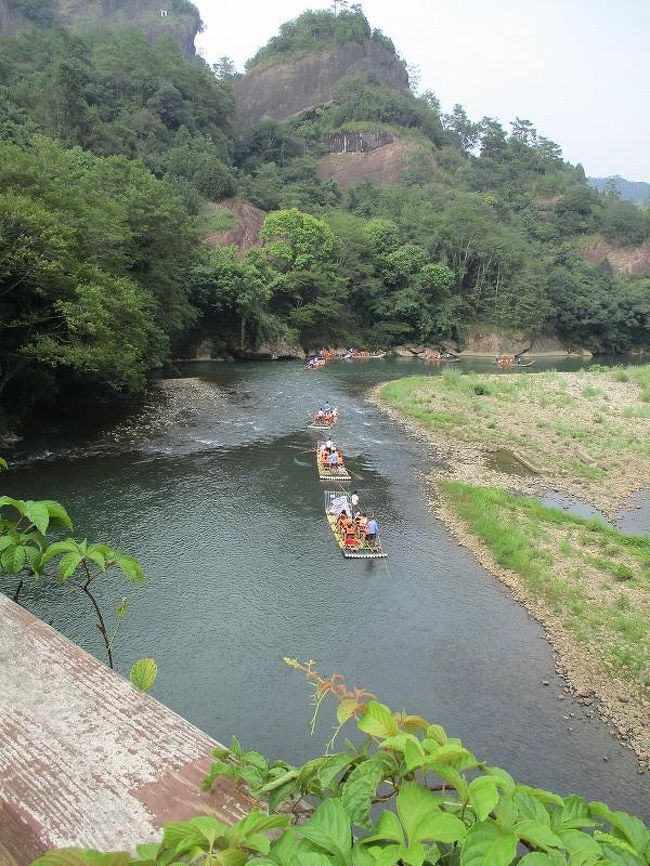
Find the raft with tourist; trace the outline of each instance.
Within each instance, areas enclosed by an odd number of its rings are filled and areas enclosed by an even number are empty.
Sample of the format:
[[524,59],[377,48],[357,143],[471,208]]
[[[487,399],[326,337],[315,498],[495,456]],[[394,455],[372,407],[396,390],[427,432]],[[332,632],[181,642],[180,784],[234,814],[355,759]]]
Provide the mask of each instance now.
[[319,479],[323,481],[328,481],[351,482],[351,475],[345,467],[345,458],[340,448],[334,444],[332,440],[328,439],[327,441],[319,442],[316,449],[316,463]]
[[331,407],[327,400],[320,407],[314,416],[312,417],[311,422],[308,426],[309,429],[327,429],[335,426],[339,417],[339,411],[338,407]]
[[440,352],[442,351],[429,351],[424,355],[424,359],[428,362],[433,363],[453,363],[461,361],[460,357],[448,351]]
[[505,357],[497,356],[495,363],[498,367],[505,368],[515,367],[516,368],[526,368],[534,365],[536,359],[523,360],[521,356],[516,355],[511,357]]
[[374,515],[362,511],[359,507],[359,497],[355,492],[350,496],[346,493],[328,490],[324,494],[326,518],[340,550],[345,558],[354,559],[370,559],[387,558],[387,553],[383,550],[379,535],[379,527]]

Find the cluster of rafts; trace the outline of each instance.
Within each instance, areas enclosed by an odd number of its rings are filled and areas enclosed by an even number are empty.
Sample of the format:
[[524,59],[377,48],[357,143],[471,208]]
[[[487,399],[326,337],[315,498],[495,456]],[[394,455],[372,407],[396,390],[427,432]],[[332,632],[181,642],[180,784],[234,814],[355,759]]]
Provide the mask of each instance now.
[[[335,445],[328,432],[328,438],[317,443],[315,455],[317,473],[321,481],[337,485],[339,489],[327,489],[324,493],[325,514],[331,530],[344,557],[354,559],[386,558],[387,554],[383,550],[377,526],[373,514],[367,514],[359,508],[358,495],[350,495],[344,486],[351,483],[352,477],[345,465],[345,458],[340,448]],[[336,424],[339,418],[339,409],[321,408],[309,425],[310,429],[321,431],[330,431]],[[377,528],[376,533],[370,530]]]

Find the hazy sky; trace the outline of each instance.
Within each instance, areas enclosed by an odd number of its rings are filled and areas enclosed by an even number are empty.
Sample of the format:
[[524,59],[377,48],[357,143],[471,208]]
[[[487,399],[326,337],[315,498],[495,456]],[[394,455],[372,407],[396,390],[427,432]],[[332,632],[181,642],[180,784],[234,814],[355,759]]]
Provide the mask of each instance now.
[[[505,125],[516,117],[530,119],[541,134],[559,143],[568,161],[582,162],[588,175],[599,176],[618,174],[633,180],[650,180],[650,0],[397,0],[366,0],[361,4],[372,26],[380,28],[392,38],[403,58],[421,69],[421,90],[434,90],[446,111],[461,102],[472,119],[494,115]],[[233,59],[241,71],[246,60],[277,31],[280,24],[308,8],[329,8],[329,0],[195,0],[208,27],[197,44],[208,63],[225,54]]]

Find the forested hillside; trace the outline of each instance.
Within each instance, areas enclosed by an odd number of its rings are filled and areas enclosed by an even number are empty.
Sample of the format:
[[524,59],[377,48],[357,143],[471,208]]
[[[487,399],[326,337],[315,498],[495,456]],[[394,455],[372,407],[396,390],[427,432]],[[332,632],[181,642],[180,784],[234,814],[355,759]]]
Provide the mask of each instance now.
[[[0,41],[0,408],[13,417],[80,383],[111,390],[142,389],[149,369],[210,336],[216,351],[238,353],[277,338],[310,349],[330,342],[387,347],[405,342],[465,341],[469,326],[553,332],[571,346],[614,352],[649,346],[650,280],[644,272],[625,279],[606,262],[596,268],[581,256],[581,249],[597,242],[631,250],[648,243],[649,215],[634,205],[589,189],[582,170],[562,160],[560,147],[518,117],[507,130],[495,118],[470,119],[460,105],[444,113],[433,94],[412,95],[402,70],[394,87],[375,63],[404,65],[388,38],[371,28],[358,6],[338,14],[308,12],[286,25],[250,63],[250,76],[304,62],[316,50],[335,52],[355,44],[372,60],[362,74],[346,74],[345,63],[336,67],[328,100],[284,117],[236,125],[234,98],[242,80],[225,57],[212,69],[199,58],[187,59],[170,35],[149,42],[142,30],[117,28],[72,33],[47,20]],[[236,196],[268,213],[258,245],[245,251],[206,245],[201,236],[232,225],[232,216],[205,204]],[[365,178],[361,169],[342,175],[327,168],[332,160],[364,162],[340,144],[354,139],[381,161],[390,142],[403,161],[383,175],[383,186]]]
[[203,27],[198,9],[188,0],[96,0],[0,0],[0,33],[12,35],[28,26],[45,27],[61,26],[82,33],[102,26],[117,27],[138,27],[151,42],[163,35],[169,35],[176,41],[185,56],[192,57],[195,53],[194,40]]
[[644,207],[650,207],[650,183],[630,181],[617,175],[605,178],[588,178],[588,184],[598,191],[620,198],[625,201],[629,201]]

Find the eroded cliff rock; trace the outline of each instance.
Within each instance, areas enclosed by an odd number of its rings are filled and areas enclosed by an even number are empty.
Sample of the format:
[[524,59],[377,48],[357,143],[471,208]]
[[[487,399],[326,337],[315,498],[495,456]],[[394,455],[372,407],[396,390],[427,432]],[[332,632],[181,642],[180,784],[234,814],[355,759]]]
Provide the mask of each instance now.
[[[360,148],[355,151],[353,134],[345,133],[345,141],[341,141],[342,150],[328,153],[319,160],[318,175],[322,178],[333,178],[343,190],[363,180],[369,180],[384,186],[398,185],[407,169],[414,167],[422,160],[429,164],[432,168],[437,169],[437,164],[433,153],[423,145],[416,141],[383,133],[371,133],[355,134],[361,137],[356,141]],[[379,143],[384,137],[389,140],[385,143]]]
[[383,84],[401,90],[408,90],[408,76],[403,64],[397,57],[369,38],[361,42],[350,42],[338,48],[321,52],[293,61],[255,70],[234,81],[237,122],[240,127],[246,127],[266,117],[281,120],[328,103],[332,100],[337,81],[347,76],[371,73]]

